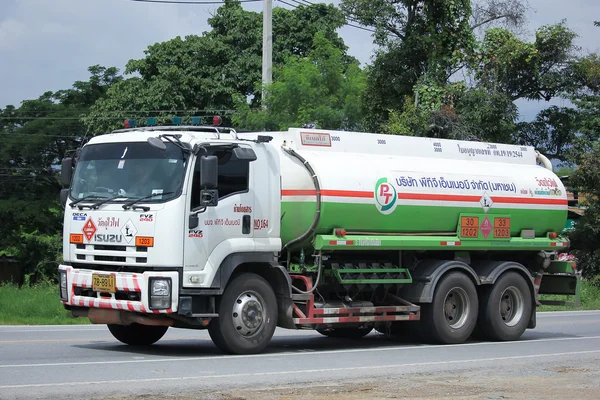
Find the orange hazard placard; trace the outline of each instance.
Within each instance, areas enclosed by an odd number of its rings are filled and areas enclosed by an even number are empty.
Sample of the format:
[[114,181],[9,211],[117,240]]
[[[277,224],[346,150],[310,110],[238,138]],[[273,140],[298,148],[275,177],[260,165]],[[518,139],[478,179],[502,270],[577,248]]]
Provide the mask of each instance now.
[[464,238],[477,238],[479,235],[479,218],[470,216],[461,216],[460,232],[460,236]]
[[150,237],[136,236],[135,240],[136,246],[141,247],[153,247],[154,243],[154,238]]
[[510,238],[510,218],[506,218],[496,217],[494,220],[494,238]]

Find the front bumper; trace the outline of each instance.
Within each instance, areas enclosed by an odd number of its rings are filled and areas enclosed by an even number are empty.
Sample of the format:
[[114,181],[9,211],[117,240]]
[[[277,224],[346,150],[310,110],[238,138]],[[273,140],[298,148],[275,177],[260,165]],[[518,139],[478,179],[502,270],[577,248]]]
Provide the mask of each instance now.
[[[78,269],[65,265],[59,265],[59,271],[65,271],[67,276],[67,300],[61,300],[64,305],[78,307],[111,309],[142,313],[169,314],[177,312],[179,293],[179,273],[172,271],[149,271],[142,273],[113,272]],[[154,310],[150,308],[149,299],[149,281],[151,277],[171,278],[171,303],[169,308],[160,310]],[[114,275],[117,293],[102,293],[92,291],[92,274]]]

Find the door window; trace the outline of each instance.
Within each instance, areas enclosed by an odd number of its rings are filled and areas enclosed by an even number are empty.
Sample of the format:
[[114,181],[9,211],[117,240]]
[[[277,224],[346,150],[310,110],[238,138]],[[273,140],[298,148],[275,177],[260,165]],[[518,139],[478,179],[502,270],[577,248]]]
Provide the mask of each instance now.
[[[249,184],[249,161],[237,158],[231,149],[213,148],[209,148],[207,153],[202,155],[215,155],[218,159],[218,180],[217,187],[220,199],[236,194],[244,193],[248,192]],[[191,210],[200,206],[200,157],[197,157],[194,168],[191,203]]]

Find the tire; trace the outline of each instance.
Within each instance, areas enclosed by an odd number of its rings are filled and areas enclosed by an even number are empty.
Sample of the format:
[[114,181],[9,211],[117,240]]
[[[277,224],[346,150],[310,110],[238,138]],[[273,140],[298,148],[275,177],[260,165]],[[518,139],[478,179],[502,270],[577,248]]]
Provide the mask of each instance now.
[[422,304],[421,311],[421,330],[426,339],[435,342],[447,344],[463,343],[468,339],[476,326],[478,315],[478,298],[475,286],[468,276],[461,272],[454,271],[449,273],[441,278],[435,289],[432,304]]
[[486,339],[498,341],[508,341],[517,340],[527,328],[532,311],[532,304],[530,287],[523,276],[513,270],[502,274],[492,287],[483,289],[479,314],[479,327],[483,335]]
[[361,339],[370,333],[374,329],[371,327],[366,328],[362,327],[348,327],[346,328],[333,328],[325,330],[326,329],[317,329],[317,332],[325,336],[333,338],[358,339]]
[[277,304],[274,291],[265,279],[253,273],[244,273],[233,279],[227,286],[218,306],[219,317],[212,320],[208,328],[210,336],[216,346],[226,353],[237,354],[251,354],[260,352],[267,346],[274,333],[277,323]]
[[130,325],[115,325],[109,324],[107,326],[112,335],[121,342],[129,345],[140,346],[149,346],[155,343],[163,337],[168,330],[168,326],[149,326],[134,323]]

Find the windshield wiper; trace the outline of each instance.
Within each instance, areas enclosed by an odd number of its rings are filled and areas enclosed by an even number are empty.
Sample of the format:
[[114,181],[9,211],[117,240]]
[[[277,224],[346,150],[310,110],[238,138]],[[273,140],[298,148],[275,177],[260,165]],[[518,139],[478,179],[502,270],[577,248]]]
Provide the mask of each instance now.
[[96,203],[93,203],[91,206],[92,209],[98,209],[100,205],[102,205],[110,201],[121,198],[128,198],[128,196],[122,195],[118,195],[108,198],[106,198]]
[[[92,200],[103,199],[107,198],[105,196],[91,195],[89,195],[77,200],[70,203],[69,205],[72,207],[77,204],[83,201]],[[80,210],[82,207],[83,206],[79,206]]]
[[[128,209],[136,203],[140,201],[163,195],[173,194],[174,192],[170,191],[172,192],[158,193],[157,193],[142,197],[129,202],[122,205],[123,209],[127,210]],[[133,208],[141,208],[145,211],[149,211],[151,207],[146,207],[138,206]]]

